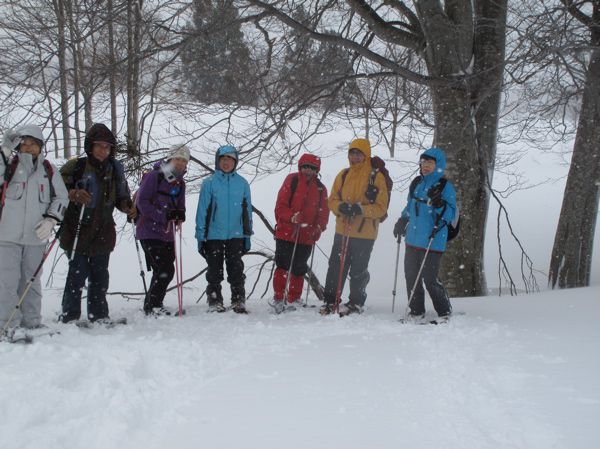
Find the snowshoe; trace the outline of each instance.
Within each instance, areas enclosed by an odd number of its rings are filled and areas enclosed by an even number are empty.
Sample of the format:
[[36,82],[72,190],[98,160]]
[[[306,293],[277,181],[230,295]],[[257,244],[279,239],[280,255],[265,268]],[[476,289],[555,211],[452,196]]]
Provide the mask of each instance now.
[[285,309],[284,301],[283,300],[279,300],[273,299],[273,301],[269,303],[272,309],[272,313],[277,314],[281,314]]
[[90,329],[97,327],[103,327],[108,329],[113,328],[119,325],[127,325],[127,318],[123,317],[123,318],[112,319],[108,318],[104,318],[92,321],[90,320],[78,320],[74,322],[77,327]]
[[232,310],[236,313],[241,314],[248,314],[248,312],[245,306],[245,303],[240,301],[238,302],[236,302],[232,303],[231,310]]
[[349,302],[346,303],[339,306],[339,310],[338,312],[340,317],[349,316],[347,315],[354,314],[360,314],[363,312],[363,308],[360,306]]
[[209,306],[207,312],[208,313],[222,313],[227,311],[226,307],[221,303],[220,302],[218,303],[209,304]]
[[8,343],[19,344],[29,344],[33,343],[33,337],[27,333],[25,329],[20,327],[16,327],[7,330],[0,335],[0,340]]
[[319,310],[319,313],[324,316],[329,315],[334,313],[334,306],[335,305],[326,303],[322,305]]

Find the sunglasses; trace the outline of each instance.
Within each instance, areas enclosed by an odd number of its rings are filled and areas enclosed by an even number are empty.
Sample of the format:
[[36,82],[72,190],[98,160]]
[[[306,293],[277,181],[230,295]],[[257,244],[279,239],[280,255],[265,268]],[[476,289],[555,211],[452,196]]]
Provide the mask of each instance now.
[[303,165],[299,168],[304,169],[309,169],[313,171],[317,171],[318,170],[317,167],[310,165]]

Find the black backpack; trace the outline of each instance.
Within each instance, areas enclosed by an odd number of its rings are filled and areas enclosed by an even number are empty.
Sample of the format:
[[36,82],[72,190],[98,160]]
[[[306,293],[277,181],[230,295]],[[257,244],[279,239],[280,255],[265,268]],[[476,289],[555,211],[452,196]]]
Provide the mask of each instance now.
[[[442,207],[444,208],[438,217],[438,221],[445,211],[447,204],[442,198],[442,193],[447,183],[447,179],[443,177],[427,191],[428,200],[426,201],[416,197],[414,194],[416,187],[421,181],[423,177],[419,176],[412,180],[409,189],[409,196],[419,202],[430,204],[437,208]],[[448,234],[447,235],[447,241],[451,241],[459,234],[460,228],[460,211],[457,204],[455,217],[452,223],[447,223]]]

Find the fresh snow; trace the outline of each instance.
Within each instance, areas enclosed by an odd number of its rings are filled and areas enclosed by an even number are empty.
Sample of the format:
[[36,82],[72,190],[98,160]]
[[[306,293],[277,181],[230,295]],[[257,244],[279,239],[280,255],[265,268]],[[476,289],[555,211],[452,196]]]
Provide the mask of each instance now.
[[[361,316],[321,317],[314,307],[276,316],[269,313],[268,294],[261,300],[270,266],[247,303],[251,315],[206,314],[206,300],[196,302],[205,286],[204,276],[184,286],[186,316],[149,319],[142,314],[140,300],[126,301],[121,295],[109,295],[111,317],[127,317],[129,325],[106,329],[84,329],[56,323],[66,274],[65,256],[59,259],[43,299],[44,322],[62,333],[38,338],[32,345],[0,344],[0,449],[161,449],[165,448],[356,449],[591,449],[600,447],[600,359],[597,347],[600,340],[600,244],[594,249],[591,288],[453,300],[455,315],[449,324],[419,326],[399,323],[406,305],[402,249],[394,315],[390,312],[396,249],[391,230],[406,200],[406,187],[397,182],[390,207],[390,218],[381,226],[369,268],[371,276],[365,313]],[[534,153],[522,169],[532,185],[550,178],[553,182],[516,192],[505,200],[514,229],[534,263],[538,281],[543,290],[568,167],[557,164],[552,155]],[[139,292],[142,288],[130,229],[118,215],[120,238],[110,263],[110,292]],[[323,183],[330,188],[338,170],[346,165],[345,152],[352,133],[337,130],[322,137],[311,150],[323,155]],[[197,191],[187,197],[188,219],[183,228],[184,280],[206,267],[193,239]],[[273,224],[273,207],[278,189],[288,172],[282,170],[252,184],[253,201]],[[484,263],[491,292],[498,290],[496,230],[496,204],[490,206]],[[314,270],[324,282],[330,250],[334,225],[332,218],[315,254]],[[420,150],[404,148],[388,166],[397,179],[414,168]],[[520,254],[503,223],[502,247],[520,291]],[[273,250],[273,239],[256,217],[252,249]],[[247,291],[251,289],[263,258],[245,257],[248,272]],[[173,290],[164,303],[173,309],[178,301]],[[46,285],[55,254],[46,263],[43,280]],[[497,172],[493,183],[500,184],[508,178]],[[383,155],[379,144],[373,154]]]
[[[0,385],[1,447],[6,449],[129,448],[316,448],[456,448],[591,449],[600,443],[600,360],[596,346],[599,339],[600,287],[509,297],[454,299],[455,316],[445,326],[398,324],[406,303],[398,302],[392,315],[390,298],[372,298],[363,316],[321,317],[314,308],[273,316],[265,300],[249,300],[250,315],[206,314],[206,304],[191,302],[184,317],[145,318],[136,302],[111,301],[111,316],[126,316],[130,324],[111,329],[84,329],[51,323],[53,316],[48,311],[45,321],[62,334],[38,339],[31,345],[0,344]],[[58,310],[60,290],[51,290],[45,297],[46,311]],[[177,304],[173,292],[168,303]]]

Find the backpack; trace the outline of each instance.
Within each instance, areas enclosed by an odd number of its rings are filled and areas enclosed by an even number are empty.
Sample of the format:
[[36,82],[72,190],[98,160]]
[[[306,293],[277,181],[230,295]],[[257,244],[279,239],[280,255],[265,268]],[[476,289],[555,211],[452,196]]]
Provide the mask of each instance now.
[[[373,204],[376,200],[379,190],[375,184],[375,180],[377,173],[381,173],[384,177],[386,186],[388,191],[388,196],[387,207],[389,207],[393,185],[393,181],[388,170],[385,166],[385,162],[378,155],[370,158],[371,164],[371,170],[369,178],[369,181],[365,195],[370,204]],[[341,189],[343,186],[349,169],[345,169],[342,174],[342,183],[339,194],[341,195]],[[384,222],[388,216],[387,211],[379,220],[380,222]]]
[[[414,192],[422,177],[418,176],[412,180],[409,189],[409,196],[419,202],[423,202],[431,204],[435,207],[443,207],[442,211],[438,217],[438,221],[445,211],[447,205],[445,201],[441,199],[442,193],[447,183],[447,179],[443,177],[434,185],[428,190],[427,195],[429,199],[428,202],[414,196]],[[458,205],[456,207],[456,212],[454,220],[446,225],[448,230],[447,241],[451,241],[459,234],[460,228],[460,211]],[[440,203],[437,206],[436,203]]]
[[[1,187],[0,188],[0,220],[1,218],[3,209],[5,202],[6,190],[16,171],[19,162],[17,154],[9,163],[3,153],[3,157],[5,165],[4,179]],[[55,189],[52,182],[54,171],[52,166],[48,160],[44,160],[43,163],[49,183],[51,199],[56,197]]]

